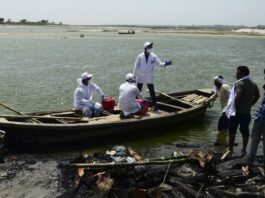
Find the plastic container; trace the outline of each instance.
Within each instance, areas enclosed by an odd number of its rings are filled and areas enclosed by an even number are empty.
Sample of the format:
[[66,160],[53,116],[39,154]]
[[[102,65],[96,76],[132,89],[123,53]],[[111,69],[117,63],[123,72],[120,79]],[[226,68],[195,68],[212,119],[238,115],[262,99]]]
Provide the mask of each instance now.
[[145,115],[148,111],[149,106],[148,102],[140,99],[135,99],[135,101],[141,105],[142,107],[143,105],[143,109],[136,113],[136,115]]
[[116,103],[115,100],[110,96],[106,97],[102,102],[103,110],[110,111],[108,110],[113,110],[115,106]]

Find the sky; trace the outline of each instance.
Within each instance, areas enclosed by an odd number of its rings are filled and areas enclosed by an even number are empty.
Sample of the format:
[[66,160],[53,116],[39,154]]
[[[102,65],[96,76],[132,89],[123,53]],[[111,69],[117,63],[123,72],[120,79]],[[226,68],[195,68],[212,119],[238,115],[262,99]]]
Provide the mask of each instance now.
[[0,0],[0,18],[10,19],[16,21],[23,19],[31,21],[38,21],[45,19],[56,23],[61,22],[65,24],[78,25],[151,25],[213,25],[217,24],[228,25],[246,25],[251,26],[260,25],[265,25],[265,0]]

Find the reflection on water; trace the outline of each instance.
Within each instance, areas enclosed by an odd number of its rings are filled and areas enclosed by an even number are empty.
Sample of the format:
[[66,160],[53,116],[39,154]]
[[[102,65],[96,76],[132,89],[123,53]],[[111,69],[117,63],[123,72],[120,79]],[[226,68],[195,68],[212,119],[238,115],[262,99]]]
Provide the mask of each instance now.
[[[173,60],[173,65],[166,68],[157,68],[155,72],[155,85],[157,89],[167,93],[206,87],[211,88],[213,76],[223,75],[230,86],[235,81],[234,76],[236,66],[243,64],[249,65],[252,78],[261,87],[263,83],[263,76],[260,72],[264,70],[265,54],[265,41],[263,37],[241,37],[181,35],[156,33],[137,33],[133,35],[119,35],[115,32],[105,32],[70,27],[57,28],[18,27],[6,28],[0,27],[0,100],[23,112],[68,109],[72,109],[73,93],[76,85],[76,79],[85,71],[94,73],[94,82],[101,86],[106,95],[112,95],[117,99],[119,86],[124,80],[125,74],[132,71],[136,57],[142,50],[142,46],[145,41],[154,41],[154,51],[163,60]],[[148,155],[172,153],[176,149],[175,144],[179,142],[197,143],[208,145],[212,148],[214,143],[218,139],[217,123],[220,112],[220,107],[217,101],[215,106],[206,113],[205,117],[198,121],[194,120],[172,129],[159,128],[155,134],[151,132],[149,136],[144,133],[124,139],[115,136],[108,139],[104,147],[100,146],[96,149],[105,149],[115,144],[123,144],[130,145]],[[238,132],[236,140],[239,144],[234,151],[239,151],[241,146],[241,136]],[[85,33],[85,38],[80,38],[80,31]],[[9,113],[1,108],[0,113]]]

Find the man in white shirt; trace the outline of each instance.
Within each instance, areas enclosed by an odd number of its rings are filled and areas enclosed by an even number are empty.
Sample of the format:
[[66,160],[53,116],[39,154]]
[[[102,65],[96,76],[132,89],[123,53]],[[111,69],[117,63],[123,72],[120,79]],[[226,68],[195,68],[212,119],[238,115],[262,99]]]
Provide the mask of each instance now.
[[228,119],[225,113],[223,110],[227,105],[228,100],[229,98],[230,92],[231,90],[229,85],[224,83],[224,80],[222,76],[216,76],[214,79],[215,91],[217,95],[218,98],[219,96],[222,112],[222,114],[220,118],[219,117],[218,126],[218,131],[228,130]]
[[119,99],[119,107],[122,112],[121,114],[121,118],[128,118],[132,117],[132,114],[136,113],[143,109],[143,107],[139,103],[135,101],[136,97],[140,99],[144,100],[144,98],[141,94],[138,88],[134,85],[135,81],[134,75],[130,73],[126,75],[126,82],[121,85],[120,84],[119,92],[120,90]]
[[100,87],[91,81],[93,75],[86,72],[82,74],[81,78],[77,79],[78,86],[75,90],[74,95],[74,109],[82,112],[84,116],[88,117],[95,116],[99,116],[102,110],[102,106],[100,103],[94,102],[92,96],[93,92],[95,92],[100,96],[103,101],[104,99],[104,94]]
[[157,65],[162,66],[160,67],[165,67],[172,64],[172,61],[161,62],[157,55],[153,53],[152,52],[153,47],[153,43],[147,42],[145,43],[144,44],[144,52],[138,55],[138,56],[135,63],[133,75],[137,78],[136,79],[137,86],[140,92],[141,92],[143,85],[143,84],[147,84],[152,101],[153,111],[157,111],[158,110],[157,106],[156,97],[154,86],[154,66]]

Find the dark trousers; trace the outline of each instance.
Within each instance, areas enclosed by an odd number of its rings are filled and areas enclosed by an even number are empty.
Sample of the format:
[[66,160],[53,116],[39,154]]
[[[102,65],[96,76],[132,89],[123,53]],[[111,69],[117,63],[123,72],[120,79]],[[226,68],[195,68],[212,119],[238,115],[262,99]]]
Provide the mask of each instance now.
[[240,131],[243,137],[249,138],[249,126],[251,119],[251,118],[250,114],[239,114],[235,116],[231,116],[229,120],[229,126],[228,124],[229,134],[231,135],[235,135],[237,131],[238,126],[240,126]]
[[229,129],[228,128],[229,121],[225,113],[224,111],[219,119],[218,124],[218,131],[221,131]]
[[[152,84],[147,84],[147,86],[149,90],[150,95],[152,100],[152,106],[155,107],[157,106],[156,93],[155,95],[154,85]],[[137,83],[137,86],[140,92],[142,91],[143,83]]]

